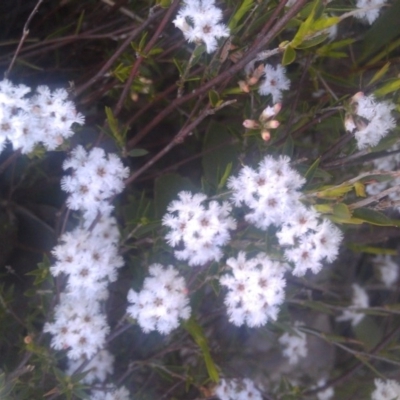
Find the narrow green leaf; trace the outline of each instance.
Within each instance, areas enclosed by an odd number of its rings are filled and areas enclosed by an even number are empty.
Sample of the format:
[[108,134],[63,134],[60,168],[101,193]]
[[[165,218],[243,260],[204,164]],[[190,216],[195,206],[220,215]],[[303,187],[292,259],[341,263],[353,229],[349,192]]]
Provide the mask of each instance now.
[[129,151],[128,154],[131,157],[140,157],[148,154],[148,151],[144,149],[137,148]]
[[85,10],[82,10],[79,17],[75,31],[75,35],[78,35],[81,29],[82,25],[85,12]]
[[325,29],[337,24],[340,22],[340,18],[338,17],[323,17],[325,18],[321,18],[313,22],[312,27],[313,30],[317,31]]
[[296,47],[296,49],[305,49],[313,47],[318,45],[326,40],[329,36],[329,34],[325,34],[321,33],[321,34],[314,37],[313,38],[304,40],[301,44]]
[[357,196],[360,197],[366,197],[365,186],[364,184],[360,182],[356,182],[355,184],[354,182],[354,188]]
[[286,140],[282,149],[282,154],[285,155],[290,156],[288,157],[292,158],[294,151],[294,143],[293,139],[291,135],[288,135],[287,139]]
[[358,208],[353,211],[353,217],[357,218],[373,225],[382,226],[397,226],[396,222],[392,220],[382,213],[368,208]]
[[295,61],[296,56],[296,52],[293,48],[292,46],[288,45],[285,49],[282,60],[282,65],[285,66],[290,64]]
[[317,169],[319,165],[321,158],[317,158],[309,168],[305,174],[304,176],[307,182],[307,183],[311,182],[315,175]]
[[397,250],[385,248],[381,248],[377,247],[362,245],[354,244],[350,244],[349,243],[348,248],[355,252],[365,253],[369,254],[380,255],[389,255],[394,256],[398,255]]
[[392,63],[388,62],[378,71],[377,71],[369,82],[367,86],[369,86],[373,83],[377,81],[383,77],[387,72],[391,64]]
[[210,104],[213,106],[211,107],[215,107],[217,106],[220,99],[218,92],[217,92],[214,90],[210,90],[208,93]]
[[146,32],[143,33],[140,41],[138,47],[138,51],[141,52],[145,46],[146,41],[148,34],[147,30]]
[[227,164],[225,171],[218,185],[218,189],[222,189],[225,185],[231,173],[232,169],[232,162],[231,162]]
[[353,185],[342,185],[344,186],[334,187],[327,187],[322,190],[321,190],[316,193],[317,197],[322,198],[334,198],[341,197],[353,189]]
[[205,336],[201,327],[195,320],[194,318],[191,318],[183,323],[183,327],[187,330],[201,350],[203,355],[206,366],[209,376],[212,381],[217,383],[219,380],[219,375],[216,367],[212,359],[209,349],[206,336]]
[[184,72],[184,71],[181,65],[177,59],[173,58],[173,61],[179,72],[179,75],[182,76]]
[[380,88],[374,91],[375,96],[379,97],[384,96],[400,89],[400,79],[398,78],[394,78],[396,79],[393,79],[388,82]]
[[228,24],[228,26],[231,31],[234,30],[240,21],[246,14],[254,4],[254,0],[244,0],[237,11],[234,14]]

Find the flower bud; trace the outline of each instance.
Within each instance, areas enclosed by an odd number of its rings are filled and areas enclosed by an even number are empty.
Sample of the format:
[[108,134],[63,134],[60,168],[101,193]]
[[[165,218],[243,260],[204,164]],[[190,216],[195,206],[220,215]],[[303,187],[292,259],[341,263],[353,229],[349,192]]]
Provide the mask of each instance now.
[[240,88],[243,92],[247,93],[251,92],[250,91],[249,85],[244,81],[242,80],[238,82]]
[[260,128],[260,126],[258,122],[254,120],[247,119],[243,122],[243,126],[248,129],[256,129]]
[[269,141],[269,140],[271,136],[269,131],[268,130],[264,130],[261,132],[261,136],[262,138],[265,142]]

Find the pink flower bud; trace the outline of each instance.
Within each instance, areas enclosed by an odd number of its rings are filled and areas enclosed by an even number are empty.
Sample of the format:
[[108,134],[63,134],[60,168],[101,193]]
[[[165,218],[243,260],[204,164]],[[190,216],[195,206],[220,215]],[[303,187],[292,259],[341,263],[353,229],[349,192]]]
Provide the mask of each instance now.
[[258,122],[254,120],[250,120],[248,119],[243,122],[243,126],[248,129],[258,129],[260,126]]
[[267,140],[268,142],[271,136],[269,131],[268,130],[264,130],[261,132],[261,136],[263,140],[267,142]]

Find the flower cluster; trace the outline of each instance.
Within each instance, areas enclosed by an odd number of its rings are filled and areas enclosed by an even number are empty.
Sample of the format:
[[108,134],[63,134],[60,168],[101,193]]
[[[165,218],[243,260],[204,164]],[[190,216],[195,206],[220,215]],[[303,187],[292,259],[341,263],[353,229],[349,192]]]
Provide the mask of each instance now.
[[381,280],[385,285],[388,288],[392,287],[398,280],[399,272],[399,267],[397,263],[393,260],[391,256],[387,255],[379,255],[374,258],[373,263],[379,267],[380,276]]
[[149,332],[153,330],[157,330],[163,334],[167,334],[179,326],[179,318],[186,320],[189,318],[191,311],[184,279],[180,277],[178,271],[171,266],[165,268],[159,264],[154,264],[149,267],[149,276],[145,279],[142,290],[138,293],[131,289],[128,293],[128,301],[133,304],[127,307],[127,312],[132,318],[137,319],[138,323],[145,333]]
[[284,300],[284,290],[286,282],[283,276],[286,268],[284,264],[272,260],[264,253],[259,253],[256,257],[246,260],[246,253],[240,252],[237,258],[228,258],[227,263],[231,273],[223,275],[220,279],[220,285],[227,287],[228,291],[224,301],[228,311],[229,319],[233,324],[239,326],[245,323],[250,327],[254,327],[263,325],[270,319],[275,320],[279,311],[279,307]]
[[305,333],[300,331],[298,327],[302,325],[298,320],[294,325],[293,334],[286,332],[279,338],[279,343],[284,347],[283,354],[285,357],[289,359],[289,364],[293,365],[297,364],[300,360],[302,358],[306,357],[308,353],[307,343],[307,339]]
[[57,276],[61,273],[68,275],[67,287],[70,292],[77,290],[87,293],[88,296],[98,300],[107,298],[107,287],[109,283],[115,281],[117,276],[117,271],[124,263],[122,257],[118,255],[118,248],[119,232],[116,224],[116,220],[112,217],[101,217],[98,222],[91,231],[78,227],[73,231],[65,233],[60,239],[61,243],[54,248],[52,252],[56,259],[55,263],[50,269],[53,276]]
[[92,297],[78,291],[73,292],[66,292],[61,294],[59,304],[55,307],[54,316],[54,322],[45,324],[44,331],[52,334],[51,346],[57,350],[67,350],[67,354],[69,358],[75,360],[84,357],[89,358],[93,356],[104,346],[106,336],[109,331],[109,327],[107,323],[106,317],[101,311],[100,302],[94,301]]
[[400,399],[400,385],[397,381],[393,380],[388,380],[384,381],[380,379],[375,379],[374,384],[375,382],[375,389],[371,395],[371,400],[396,400]]
[[281,155],[277,160],[268,155],[259,165],[258,171],[247,166],[243,167],[238,176],[229,178],[228,186],[233,192],[232,197],[235,205],[246,204],[252,211],[245,216],[246,220],[265,231],[271,224],[281,228],[277,235],[280,245],[285,246],[285,258],[296,266],[292,273],[298,276],[304,275],[309,269],[315,273],[321,271],[323,258],[331,262],[337,257],[339,245],[342,238],[341,231],[329,221],[322,218],[315,210],[305,207],[300,200],[301,194],[299,190],[305,181],[289,164],[290,158]]
[[72,152],[70,157],[63,163],[63,170],[73,169],[73,173],[62,178],[61,185],[62,189],[70,194],[67,201],[68,207],[73,210],[78,210],[82,211],[87,227],[99,214],[109,216],[114,207],[109,203],[109,199],[113,196],[120,193],[124,187],[124,180],[129,174],[129,169],[124,167],[119,157],[114,154],[110,154],[106,155],[103,149],[99,148],[94,148],[88,153],[80,144]]
[[369,304],[369,298],[367,292],[361,287],[357,284],[352,284],[353,291],[352,304],[348,309],[344,310],[343,314],[336,319],[339,321],[351,321],[353,327],[360,323],[363,318],[364,318],[365,314],[356,310],[358,308],[368,308]]
[[359,10],[355,15],[358,18],[364,21],[369,23],[371,25],[378,17],[380,12],[380,8],[386,4],[387,0],[358,0],[356,5]]
[[376,102],[375,98],[371,95],[365,96],[361,91],[352,97],[351,104],[353,110],[346,116],[345,125],[346,130],[350,132],[354,132],[358,147],[360,150],[370,146],[376,146],[382,138],[386,136],[396,125],[395,120],[391,114],[395,107],[393,103],[387,102]]
[[259,95],[271,95],[273,103],[275,104],[280,102],[282,98],[282,91],[290,89],[290,80],[286,77],[286,73],[285,68],[278,64],[275,68],[269,64],[264,65],[264,77],[259,87]]
[[285,251],[285,256],[287,260],[294,264],[295,267],[292,272],[295,276],[303,276],[309,270],[316,274],[322,269],[322,260],[326,259],[329,262],[334,261],[338,254],[339,248],[342,238],[342,232],[332,223],[326,219],[320,219],[320,215],[314,210],[300,205],[288,215],[288,222],[284,223],[277,235],[279,242],[282,246],[286,246]]
[[173,201],[168,207],[168,212],[163,218],[163,225],[169,227],[170,230],[166,237],[167,242],[173,247],[182,246],[183,250],[176,250],[174,254],[178,260],[188,260],[189,265],[193,266],[198,265],[202,265],[209,261],[220,260],[223,255],[221,247],[229,241],[230,237],[229,231],[236,228],[236,221],[229,215],[231,208],[228,202],[223,202],[221,206],[217,201],[211,201],[207,209],[202,203],[206,200],[206,196],[202,194],[195,194],[193,195],[189,192],[180,192],[178,196],[180,200]]
[[228,182],[228,187],[233,191],[232,195],[232,199],[235,205],[239,206],[243,203],[250,208],[251,212],[245,215],[246,220],[261,229],[265,230],[272,224],[278,226],[285,222],[292,211],[298,205],[301,193],[297,190],[305,183],[305,179],[298,174],[290,165],[290,157],[282,156],[275,160],[272,156],[266,156],[260,163],[257,171],[248,166],[243,167],[237,177],[231,177]]
[[24,96],[30,92],[30,88],[24,85],[13,85],[9,80],[2,80],[0,83],[0,152],[4,147],[6,140],[10,141],[15,149],[20,149],[23,154],[30,153],[39,142],[48,150],[53,150],[63,143],[64,139],[68,138],[73,135],[72,126],[75,123],[82,125],[84,121],[84,117],[76,111],[74,103],[68,100],[68,92],[63,89],[58,89],[53,92],[46,86],[39,86],[35,95],[29,98]]
[[222,11],[214,5],[215,1],[213,0],[185,0],[185,6],[181,9],[173,22],[183,33],[185,37],[189,42],[204,43],[208,53],[212,53],[217,49],[218,45],[217,39],[229,36],[229,30],[224,24],[220,23],[222,16]]
[[215,394],[220,400],[262,400],[262,395],[260,391],[255,387],[254,382],[247,378],[243,379],[221,379],[219,383],[215,389],[214,388]]

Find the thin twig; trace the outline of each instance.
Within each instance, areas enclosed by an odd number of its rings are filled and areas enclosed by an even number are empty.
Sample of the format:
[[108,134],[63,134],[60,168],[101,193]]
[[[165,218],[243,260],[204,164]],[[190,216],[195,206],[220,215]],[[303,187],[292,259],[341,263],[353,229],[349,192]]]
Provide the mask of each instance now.
[[38,0],[37,4],[36,5],[29,16],[23,28],[23,32],[17,48],[12,59],[10,64],[8,68],[5,72],[4,74],[4,78],[7,79],[12,69],[18,55],[26,39],[29,34],[29,25],[35,13],[37,12],[40,5],[43,1],[44,0]]

